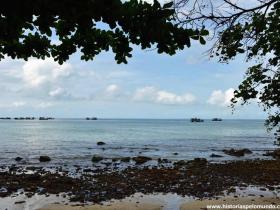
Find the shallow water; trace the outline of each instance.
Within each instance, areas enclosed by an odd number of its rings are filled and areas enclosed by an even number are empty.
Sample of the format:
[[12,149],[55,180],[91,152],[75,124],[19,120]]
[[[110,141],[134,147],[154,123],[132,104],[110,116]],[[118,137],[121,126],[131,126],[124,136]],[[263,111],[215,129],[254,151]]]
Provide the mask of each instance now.
[[[193,197],[183,197],[179,195],[171,193],[161,194],[163,193],[149,194],[135,193],[135,194],[124,199],[120,200],[112,200],[103,202],[103,206],[109,206],[120,203],[123,203],[125,207],[128,204],[140,205],[143,204],[154,204],[162,206],[162,210],[179,210],[183,204],[187,204],[196,201],[197,199]],[[61,204],[64,204],[66,208],[70,205],[79,205],[79,203],[69,203],[69,201],[61,196],[51,195],[47,197],[44,195],[38,195],[36,194],[30,198],[28,198],[24,195],[20,195],[13,197],[0,198],[0,209],[17,210],[37,210],[50,205],[51,204],[57,204],[61,207]],[[238,199],[246,198],[256,200],[258,204],[263,204],[258,199],[260,195],[268,200],[272,198],[279,198],[279,191],[263,191],[258,187],[250,186],[245,189],[236,188],[236,193],[231,193],[225,197],[219,196],[220,199],[237,199],[233,197],[238,194]],[[25,201],[24,203],[16,204],[16,202],[21,202]],[[55,207],[51,209],[56,209]],[[119,207],[115,209],[120,209]],[[225,204],[229,201],[225,202]],[[90,203],[87,204],[90,205]],[[61,208],[59,209],[65,209]]]
[[[107,157],[115,157],[143,155],[155,158],[182,159],[192,159],[195,157],[204,157],[209,158],[210,153],[220,154],[224,155],[221,150],[228,148],[250,148],[254,153],[243,158],[255,158],[262,157],[263,150],[269,150],[274,148],[273,141],[273,134],[267,133],[263,120],[224,120],[221,122],[215,122],[208,120],[202,123],[192,123],[188,120],[134,120],[102,119],[94,121],[89,121],[81,119],[55,119],[57,120],[40,121],[36,120],[32,121],[26,121],[4,120],[0,121],[0,129],[1,133],[0,142],[0,164],[6,164],[15,163],[14,158],[19,155],[24,158],[26,164],[38,164],[38,156],[43,155],[48,155],[52,158],[51,162],[46,164],[91,165],[90,159],[93,154],[97,154]],[[95,145],[99,141],[103,141],[107,144],[103,146]],[[225,155],[223,160],[233,158]],[[173,153],[179,153],[175,156]]]

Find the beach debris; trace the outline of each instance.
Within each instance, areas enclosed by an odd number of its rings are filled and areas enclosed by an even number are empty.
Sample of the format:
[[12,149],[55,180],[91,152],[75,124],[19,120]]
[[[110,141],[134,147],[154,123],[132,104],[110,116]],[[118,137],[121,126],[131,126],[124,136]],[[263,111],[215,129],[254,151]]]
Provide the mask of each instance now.
[[40,156],[39,159],[40,162],[47,162],[51,161],[51,158],[48,156]]
[[91,160],[93,162],[99,162],[104,159],[103,157],[96,155],[94,155]]
[[16,156],[15,161],[19,162],[20,161],[24,159],[21,157],[17,157]]
[[210,156],[210,157],[215,158],[219,158],[224,156],[212,153]]
[[136,156],[138,157],[133,157],[132,160],[136,162],[135,163],[139,165],[140,164],[146,163],[148,161],[152,160],[152,158],[144,156]]
[[102,141],[100,141],[96,143],[98,144],[96,145],[101,146],[106,144],[106,143]]
[[233,149],[234,148],[227,150],[228,149],[224,149],[223,152],[228,155],[233,156],[240,157],[245,155],[246,154],[252,154],[252,151],[246,148],[245,149],[241,149],[237,150],[239,149]]

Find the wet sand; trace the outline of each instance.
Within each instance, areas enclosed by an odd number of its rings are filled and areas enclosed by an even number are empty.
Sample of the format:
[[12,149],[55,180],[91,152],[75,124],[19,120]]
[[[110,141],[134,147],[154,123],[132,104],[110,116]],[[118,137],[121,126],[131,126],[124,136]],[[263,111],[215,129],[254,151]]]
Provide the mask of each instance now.
[[[172,167],[159,165],[158,167],[140,167],[137,165],[133,168],[128,168],[121,170],[112,170],[109,168],[98,169],[92,168],[89,169],[77,168],[75,176],[71,176],[71,172],[60,168],[52,168],[51,172],[42,167],[25,168],[18,166],[12,166],[4,169],[0,174],[0,186],[3,186],[0,191],[0,209],[17,210],[68,210],[123,209],[148,210],[152,209],[175,210],[200,209],[212,203],[219,202],[227,204],[235,204],[222,199],[216,201],[215,198],[225,196],[230,196],[234,199],[229,201],[238,204],[252,204],[251,201],[256,201],[256,204],[263,204],[263,198],[269,199],[267,204],[275,203],[280,204],[276,196],[280,196],[280,160],[268,160],[238,161],[219,163],[211,163],[204,159],[197,159],[187,161],[180,161],[174,162]],[[270,198],[276,199],[271,202]],[[237,199],[233,198],[238,195]]]
[[111,205],[102,205],[82,206],[71,206],[55,204],[39,209],[40,210],[160,210],[163,208],[159,205],[155,204],[149,204],[141,203],[137,204],[133,203],[126,203],[118,202],[120,203],[115,203]]
[[[198,210],[207,209],[207,205],[224,205],[222,204],[231,205],[270,205],[280,205],[280,199],[276,197],[249,197],[245,198],[226,197],[216,200],[210,200],[206,199],[202,200],[190,200],[185,202],[181,204],[179,208],[172,208],[174,210]],[[166,205],[162,204],[145,203],[139,203],[123,201],[117,201],[110,204],[101,205],[79,206],[74,206],[55,204],[49,205],[43,208],[38,210],[158,210],[171,209],[171,208],[166,208]]]
[[[275,197],[262,197],[264,198],[256,197],[239,198],[229,197],[225,197],[227,198],[223,198],[216,200],[199,200],[185,203],[181,205],[180,210],[198,210],[207,209],[207,205],[224,205],[222,204],[229,205],[253,205],[251,204],[258,205],[272,205],[270,204],[276,205],[280,205],[280,199]],[[236,209],[237,208],[232,208],[232,209]],[[222,208],[222,209],[226,209],[226,208]],[[227,208],[228,209],[230,209],[231,208]],[[253,208],[248,208],[251,209]],[[280,208],[276,208],[279,209],[280,209]]]

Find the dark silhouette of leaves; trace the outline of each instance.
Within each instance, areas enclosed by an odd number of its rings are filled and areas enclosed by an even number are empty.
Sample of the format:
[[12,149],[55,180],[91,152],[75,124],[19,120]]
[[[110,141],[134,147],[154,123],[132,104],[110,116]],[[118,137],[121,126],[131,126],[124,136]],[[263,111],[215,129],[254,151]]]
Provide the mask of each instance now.
[[[280,134],[280,64],[280,0],[257,0],[255,5],[245,8],[240,4],[227,0],[211,1],[213,0],[178,0],[176,3],[179,25],[184,26],[203,29],[206,26],[213,31],[213,37],[216,41],[211,51],[211,56],[218,56],[221,62],[228,62],[240,54],[245,54],[247,61],[253,60],[256,64],[248,68],[244,79],[235,92],[232,101],[233,109],[240,100],[242,104],[247,104],[253,100],[257,101],[269,115],[266,123],[269,129],[276,128]],[[280,135],[278,137],[280,141]]]
[[[153,47],[157,49],[158,53],[166,53],[173,56],[177,50],[184,49],[185,46],[190,47],[191,43],[190,38],[200,32],[189,29],[185,29],[174,24],[174,10],[173,3],[167,3],[162,6],[155,0],[153,4],[136,0],[125,1],[117,0],[42,0],[38,1],[32,0],[10,0],[1,2],[0,13],[0,58],[7,56],[14,58],[26,59],[33,57],[43,59],[46,57],[52,57],[61,64],[77,51],[81,51],[81,59],[86,61],[91,60],[102,51],[107,51],[111,49],[115,55],[115,60],[119,63],[127,63],[127,58],[132,57],[132,48],[130,44],[140,45],[142,49]],[[53,44],[52,39],[58,37],[59,42]],[[104,24],[104,27],[97,27],[100,22]]]

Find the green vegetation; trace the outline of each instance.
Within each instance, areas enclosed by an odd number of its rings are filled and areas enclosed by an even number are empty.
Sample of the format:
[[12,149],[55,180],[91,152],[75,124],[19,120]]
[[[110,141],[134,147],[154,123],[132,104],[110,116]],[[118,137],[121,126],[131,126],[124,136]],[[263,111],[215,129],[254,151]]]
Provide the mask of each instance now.
[[[111,49],[115,55],[115,60],[119,63],[127,63],[127,58],[132,56],[132,49],[130,44],[141,45],[142,49],[150,48],[152,47],[157,49],[158,53],[166,53],[173,56],[177,50],[182,49],[186,46],[190,47],[191,43],[191,39],[199,39],[203,42],[202,36],[209,34],[204,30],[195,30],[182,28],[174,24],[174,10],[171,2],[161,6],[156,0],[153,5],[141,1],[135,0],[124,2],[120,0],[84,0],[80,1],[72,0],[42,0],[38,1],[28,0],[24,1],[16,0],[9,0],[2,3],[0,10],[0,41],[1,45],[0,52],[0,58],[4,58],[5,55],[14,58],[26,59],[33,57],[43,59],[46,57],[52,57],[61,64],[69,58],[69,56],[79,50],[81,53],[81,59],[86,61],[91,60],[98,54],[103,51],[107,51]],[[51,42],[53,37],[57,37],[59,41],[55,43]],[[99,27],[100,23],[107,27]]]
[[177,0],[176,5],[179,25],[201,29],[205,27],[213,32],[213,39],[215,42],[213,47],[210,51],[212,57],[219,57],[221,62],[228,62],[240,54],[245,54],[247,61],[253,60],[254,65],[248,68],[244,79],[235,92],[232,101],[233,109],[237,103],[246,104],[252,101],[257,101],[269,115],[267,123],[269,129],[276,127],[280,133],[280,72],[279,68],[280,64],[280,0],[256,0],[255,5],[250,4],[246,6],[242,1],[235,2],[228,0],[219,0],[215,1],[207,0],[198,0],[194,1],[188,0]]

